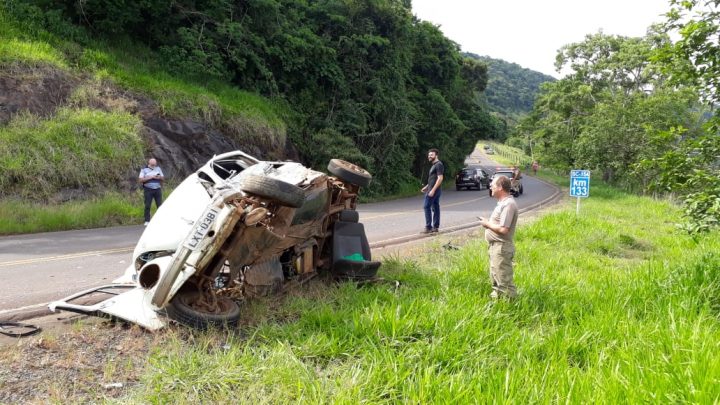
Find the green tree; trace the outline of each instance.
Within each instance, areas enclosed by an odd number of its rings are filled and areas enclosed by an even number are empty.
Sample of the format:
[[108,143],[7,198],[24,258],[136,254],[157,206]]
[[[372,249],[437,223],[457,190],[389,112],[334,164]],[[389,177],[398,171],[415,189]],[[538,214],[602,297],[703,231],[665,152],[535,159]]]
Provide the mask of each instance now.
[[534,154],[547,165],[562,169],[583,168],[602,173],[604,180],[630,187],[642,186],[652,180],[632,170],[641,160],[663,153],[672,147],[674,140],[658,134],[675,126],[688,125],[698,119],[693,111],[696,94],[680,86],[666,85],[667,78],[650,59],[654,51],[669,44],[668,36],[652,27],[645,37],[639,38],[606,35],[601,32],[587,36],[583,42],[566,45],[559,50],[556,62],[557,69],[569,68],[573,73],[559,81],[545,84],[530,116],[521,123],[519,138],[529,139],[534,146]]
[[459,167],[480,136],[500,137],[505,128],[477,100],[487,84],[487,69],[485,64],[464,60],[456,44],[444,36],[438,27],[413,17],[409,0],[219,0],[215,1],[113,0],[7,0],[14,5],[22,4],[25,11],[14,13],[18,19],[45,19],[49,14],[86,28],[87,42],[98,36],[108,39],[142,42],[158,53],[170,71],[187,79],[203,82],[210,80],[226,81],[244,89],[260,93],[287,107],[288,136],[306,163],[323,170],[330,156],[349,159],[366,166],[374,175],[370,193],[391,193],[423,173],[422,160],[428,147],[438,147],[450,169]]
[[[699,131],[681,126],[669,130],[665,136],[679,140],[674,148],[658,158],[644,160],[642,168],[659,171],[658,181],[653,185],[657,188],[679,194],[684,202],[686,221],[683,227],[693,234],[720,227],[720,114],[716,108],[715,112]],[[720,35],[720,1],[671,0],[672,7],[664,27],[667,32],[677,32],[680,37],[678,41],[658,49],[654,56],[674,85],[692,85],[712,109],[720,103],[720,44],[717,39]]]

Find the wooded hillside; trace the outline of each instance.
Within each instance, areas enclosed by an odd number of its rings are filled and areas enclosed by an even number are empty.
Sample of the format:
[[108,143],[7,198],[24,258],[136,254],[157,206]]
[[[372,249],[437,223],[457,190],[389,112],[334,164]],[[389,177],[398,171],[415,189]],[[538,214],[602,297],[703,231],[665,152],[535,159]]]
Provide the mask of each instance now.
[[[262,0],[201,2],[187,1],[86,1],[9,0],[4,5],[9,21],[17,29],[14,35],[26,38],[42,38],[58,49],[74,70],[97,72],[97,65],[84,63],[89,49],[98,50],[120,47],[126,51],[137,47],[150,50],[142,56],[180,80],[211,89],[214,83],[229,85],[263,96],[279,107],[288,138],[299,151],[301,159],[314,167],[324,169],[331,157],[343,158],[367,167],[375,176],[370,191],[375,194],[393,193],[407,184],[416,184],[424,168],[427,148],[438,147],[450,171],[458,168],[479,138],[504,139],[504,126],[476,100],[488,81],[486,64],[461,56],[457,44],[444,36],[437,27],[413,17],[409,1],[394,0],[297,2],[293,0]],[[246,138],[256,136],[250,127],[248,133],[235,135]],[[116,60],[121,69],[132,61]],[[142,83],[137,89],[144,92]]]
[[485,100],[491,110],[498,113],[507,118],[513,123],[531,111],[536,97],[539,93],[541,84],[556,81],[553,77],[521,66],[515,63],[505,61],[487,56],[481,56],[471,53],[466,53],[467,56],[485,63],[488,67],[488,82],[487,87],[481,98]]

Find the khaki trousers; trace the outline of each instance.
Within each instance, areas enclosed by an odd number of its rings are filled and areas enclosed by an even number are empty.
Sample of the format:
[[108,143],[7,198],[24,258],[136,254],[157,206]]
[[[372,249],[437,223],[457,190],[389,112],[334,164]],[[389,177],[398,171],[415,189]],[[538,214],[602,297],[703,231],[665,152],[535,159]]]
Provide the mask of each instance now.
[[490,261],[490,278],[493,290],[491,297],[499,297],[504,296],[512,298],[517,295],[515,286],[513,280],[513,271],[512,262],[515,252],[515,248],[513,242],[490,242],[488,250]]

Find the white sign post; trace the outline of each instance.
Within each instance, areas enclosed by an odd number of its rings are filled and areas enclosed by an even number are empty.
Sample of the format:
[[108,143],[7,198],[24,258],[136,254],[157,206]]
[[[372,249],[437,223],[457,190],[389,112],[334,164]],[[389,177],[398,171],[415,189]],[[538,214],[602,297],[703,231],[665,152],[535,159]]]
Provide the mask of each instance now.
[[580,199],[589,197],[590,183],[590,170],[571,170],[570,189],[570,197],[577,197],[576,215],[579,215],[580,203]]

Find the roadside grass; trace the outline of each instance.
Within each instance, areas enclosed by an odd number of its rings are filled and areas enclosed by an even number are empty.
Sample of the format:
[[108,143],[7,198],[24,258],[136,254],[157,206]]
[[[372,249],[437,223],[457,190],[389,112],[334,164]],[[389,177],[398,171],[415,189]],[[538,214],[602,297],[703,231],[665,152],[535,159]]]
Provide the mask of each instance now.
[[138,118],[128,113],[81,109],[61,109],[51,118],[45,120],[30,114],[17,115],[7,126],[0,127],[0,165],[3,169],[3,175],[0,179],[1,195],[39,200],[48,198],[62,189],[72,189],[112,187],[126,180],[127,167],[141,167],[143,155],[143,144],[138,134],[140,122]]
[[472,238],[461,250],[445,250],[438,240],[423,256],[385,261],[380,271],[383,278],[400,281],[399,289],[388,283],[360,287],[346,283],[290,295],[278,303],[270,301],[245,306],[246,327],[233,333],[196,332],[154,348],[137,390],[127,400],[140,403],[251,402],[369,403],[586,402],[681,402],[712,403],[720,400],[720,329],[720,236],[717,232],[695,240],[673,229],[680,210],[665,202],[629,195],[596,183],[580,217],[575,215],[573,203],[517,230],[516,281],[521,295],[514,301],[490,301],[485,242]]
[[[541,167],[537,173],[537,177],[550,183],[563,187],[569,187],[570,179],[570,174],[568,173],[565,175],[560,175],[553,171],[547,170]],[[595,183],[594,180],[590,183],[594,186]]]
[[[143,223],[143,198],[141,189],[128,193],[107,193],[89,200],[69,202],[50,205],[43,203],[9,199],[0,201],[0,235],[6,235],[58,231],[74,229],[98,228],[125,225],[137,225]],[[153,213],[155,208],[153,203]]]
[[494,155],[489,155],[490,158],[504,165],[519,165],[520,168],[525,169],[532,163],[532,159],[528,156],[520,149],[493,141],[479,141],[475,147],[482,149],[485,144],[490,145],[494,151]]

